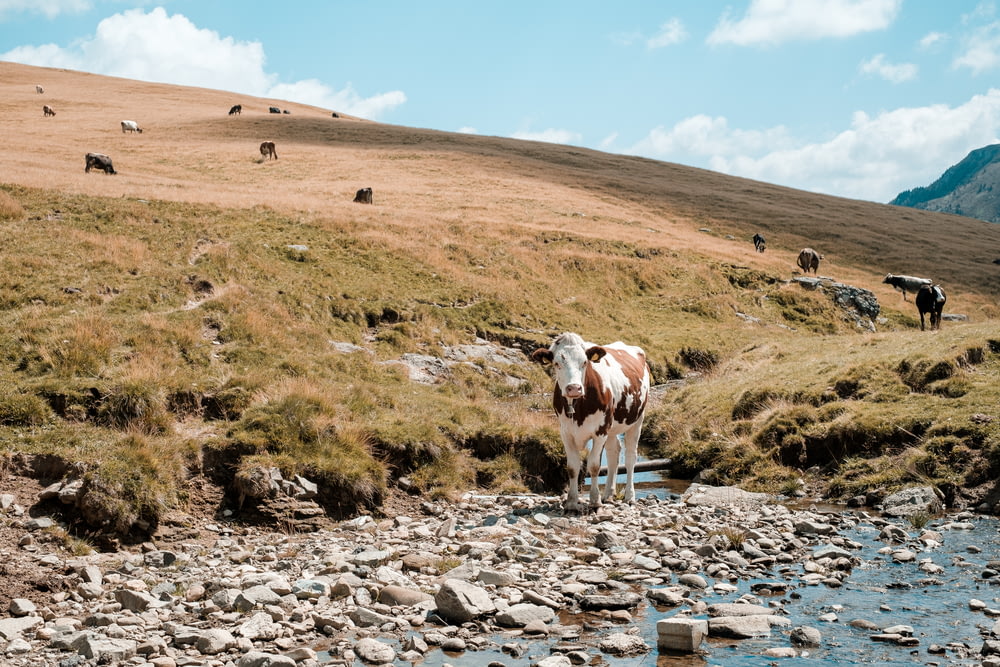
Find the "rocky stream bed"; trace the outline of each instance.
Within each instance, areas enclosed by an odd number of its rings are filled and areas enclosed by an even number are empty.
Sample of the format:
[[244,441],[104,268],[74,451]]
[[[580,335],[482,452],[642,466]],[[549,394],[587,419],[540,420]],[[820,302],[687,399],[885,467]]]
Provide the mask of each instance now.
[[[53,538],[54,518],[25,509],[34,506],[33,488],[0,494],[2,608],[0,615],[0,663],[12,667],[79,667],[111,663],[139,667],[312,667],[319,664],[528,665],[559,667],[575,664],[723,665],[772,663],[785,658],[821,657],[819,664],[870,663],[1000,665],[1000,645],[990,589],[1000,563],[974,561],[997,535],[984,533],[971,512],[941,518],[920,531],[913,521],[856,510],[798,509],[739,489],[693,485],[681,496],[643,496],[632,505],[612,503],[583,514],[564,515],[557,498],[538,496],[492,497],[469,495],[459,502],[413,500],[389,518],[362,516],[309,531],[274,532],[226,520],[189,520],[142,545],[75,557]],[[954,627],[951,637],[900,621],[892,613],[892,588],[954,588],[946,573],[958,576],[960,608],[941,608],[940,614],[971,614],[974,629]],[[836,595],[881,566],[896,568],[871,594],[882,602],[867,616],[854,617]],[[693,628],[687,651],[662,635],[663,621]],[[939,556],[958,533],[966,537],[962,555]],[[857,651],[867,645],[883,658],[862,659]]]

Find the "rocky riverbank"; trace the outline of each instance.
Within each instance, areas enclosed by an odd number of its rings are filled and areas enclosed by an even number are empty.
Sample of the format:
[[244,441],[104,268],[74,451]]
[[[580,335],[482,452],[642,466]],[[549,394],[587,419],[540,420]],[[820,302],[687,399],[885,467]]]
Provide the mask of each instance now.
[[[934,530],[917,530],[905,519],[883,519],[865,514],[791,509],[761,494],[695,485],[680,499],[641,498],[634,505],[608,504],[589,514],[564,516],[557,499],[538,496],[498,497],[467,496],[462,502],[414,502],[407,513],[384,519],[363,516],[308,533],[274,533],[221,521],[198,526],[172,540],[155,540],[132,550],[75,557],[43,535],[52,530],[49,516],[31,516],[23,509],[35,500],[6,494],[0,500],[0,517],[15,543],[0,545],[3,561],[30,563],[36,587],[11,593],[0,622],[0,654],[10,667],[66,667],[121,663],[138,667],[310,667],[321,663],[416,664],[442,650],[445,662],[462,662],[478,651],[476,664],[571,665],[665,651],[640,633],[636,622],[654,610],[675,619],[703,620],[708,636],[737,641],[764,635],[783,639],[762,653],[770,659],[805,655],[823,645],[823,618],[796,606],[802,586],[841,587],[862,564],[860,544],[845,534],[863,522],[879,532],[887,561],[912,564],[914,581],[935,576],[938,565],[923,557],[946,541],[948,531],[973,528],[961,515]],[[840,619],[901,652],[924,651],[933,660],[967,659],[1000,666],[990,630],[981,647],[959,642],[920,646],[920,629],[908,626],[882,627],[871,619]],[[987,619],[999,614],[970,594],[968,605]],[[750,592],[739,593],[737,584],[750,581]]]

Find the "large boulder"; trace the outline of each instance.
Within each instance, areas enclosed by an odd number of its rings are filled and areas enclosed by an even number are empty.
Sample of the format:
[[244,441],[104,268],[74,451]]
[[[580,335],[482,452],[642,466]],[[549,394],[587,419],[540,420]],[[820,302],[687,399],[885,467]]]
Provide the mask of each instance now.
[[485,590],[469,582],[457,579],[447,579],[440,587],[434,598],[437,606],[437,613],[446,621],[457,624],[461,624],[483,615],[492,614],[497,610],[493,601]]

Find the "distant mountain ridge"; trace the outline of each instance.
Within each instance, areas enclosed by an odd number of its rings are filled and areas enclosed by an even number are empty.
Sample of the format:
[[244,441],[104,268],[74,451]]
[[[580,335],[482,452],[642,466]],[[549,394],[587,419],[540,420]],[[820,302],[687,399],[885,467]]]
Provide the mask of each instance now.
[[929,186],[919,187],[901,192],[889,204],[960,215],[1000,224],[1000,144],[994,144],[971,151],[962,161],[946,170],[942,176]]

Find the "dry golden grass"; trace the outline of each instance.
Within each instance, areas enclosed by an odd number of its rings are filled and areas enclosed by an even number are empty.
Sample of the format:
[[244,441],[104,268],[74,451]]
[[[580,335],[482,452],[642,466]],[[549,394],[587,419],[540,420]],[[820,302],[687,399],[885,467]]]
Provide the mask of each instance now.
[[[445,247],[450,236],[461,236],[470,225],[502,242],[540,232],[618,239],[654,248],[692,251],[717,261],[749,265],[772,273],[792,275],[797,250],[808,244],[826,255],[820,272],[873,290],[887,305],[900,297],[880,281],[886,272],[931,276],[945,285],[954,304],[960,301],[977,314],[995,316],[1000,286],[1000,266],[990,263],[1000,255],[1000,226],[965,218],[813,194],[667,163],[564,146],[392,126],[345,117],[333,119],[329,110],[211,90],[149,83],[0,62],[0,108],[6,123],[8,182],[93,195],[209,203],[228,208],[266,207],[291,215],[309,212],[336,225],[345,219],[365,228],[372,244],[398,245],[433,236]],[[119,175],[84,174],[83,155],[90,150],[112,155]],[[264,139],[276,141],[279,159],[260,163],[258,145]],[[367,207],[351,203],[356,188],[373,187],[375,206]],[[768,238],[768,252],[754,254],[748,238],[758,230]],[[119,123],[124,119],[137,120],[144,134],[122,134]],[[243,104],[243,115],[230,117],[226,112],[233,103]],[[275,103],[292,114],[269,114],[266,107]],[[42,117],[43,103],[55,107],[56,117]],[[35,94],[35,83],[44,84],[45,95]]]
[[[181,475],[191,456],[219,474],[240,468],[247,452],[291,472],[306,469],[324,479],[330,508],[378,502],[386,475],[406,474],[429,493],[450,496],[476,481],[550,488],[559,484],[559,445],[543,371],[530,364],[499,372],[459,366],[440,385],[413,384],[398,359],[404,353],[440,355],[443,347],[483,337],[528,349],[567,329],[601,343],[621,338],[645,347],[658,382],[697,369],[704,379],[660,401],[650,412],[644,445],[755,485],[791,484],[800,475],[779,460],[801,447],[835,444],[852,456],[858,439],[899,436],[896,427],[924,429],[931,447],[968,469],[1000,470],[1000,427],[966,427],[971,412],[989,413],[997,403],[995,322],[1000,316],[1000,224],[818,195],[662,162],[557,145],[399,127],[332,115],[329,110],[226,93],[0,63],[0,112],[4,113],[8,154],[0,198],[0,242],[11,255],[0,284],[0,379],[18,388],[0,398],[0,451],[24,449],[91,461],[139,445],[138,476],[130,479],[123,521],[149,520],[161,503],[143,491],[142,475]],[[860,333],[825,296],[788,284],[799,248],[809,245],[826,254],[819,273],[875,291],[887,317],[877,334]],[[966,312],[972,321],[925,335],[916,330],[915,307],[881,281],[886,272],[926,275],[942,282],[950,295],[946,312]],[[111,155],[119,174],[84,173],[83,155],[91,150]],[[842,488],[855,488],[871,465],[848,467]],[[172,503],[182,485],[164,476],[156,493]],[[279,159],[262,161],[257,148],[262,140],[275,140]],[[374,189],[374,206],[352,203],[356,189]],[[758,230],[768,238],[768,252],[756,254],[749,238]],[[991,350],[964,365],[955,360],[977,345]],[[364,345],[365,353],[337,353],[333,341]],[[122,134],[123,118],[139,122],[143,134]],[[266,113],[270,104],[291,110],[289,116]],[[849,397],[828,388],[859,385]],[[55,107],[56,117],[42,117],[42,103]],[[226,114],[236,102],[244,105],[241,117]],[[108,479],[107,505],[118,490]],[[915,448],[919,437],[896,439]]]

